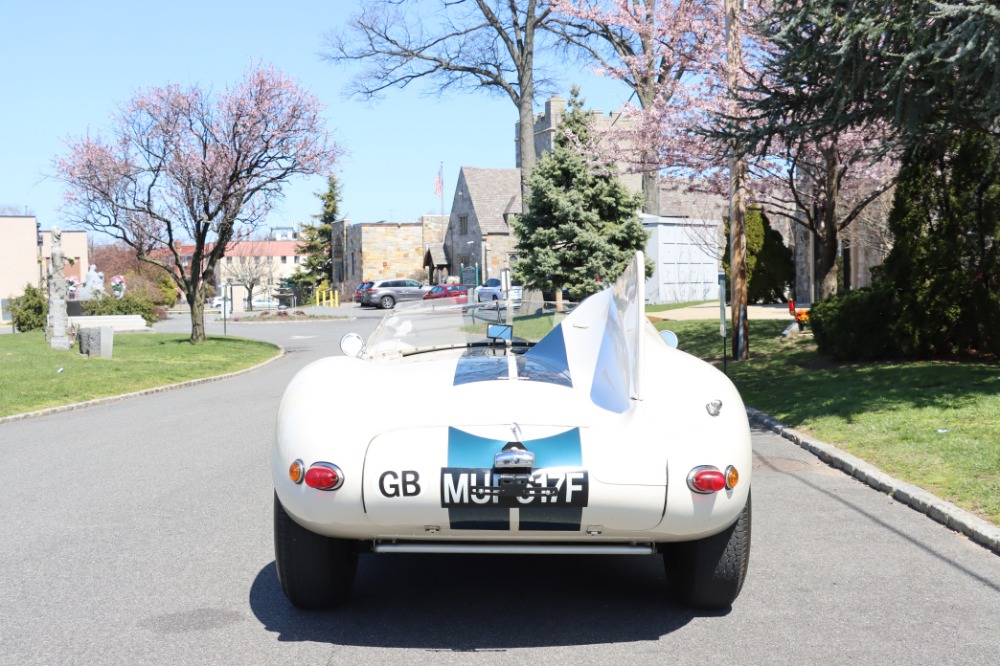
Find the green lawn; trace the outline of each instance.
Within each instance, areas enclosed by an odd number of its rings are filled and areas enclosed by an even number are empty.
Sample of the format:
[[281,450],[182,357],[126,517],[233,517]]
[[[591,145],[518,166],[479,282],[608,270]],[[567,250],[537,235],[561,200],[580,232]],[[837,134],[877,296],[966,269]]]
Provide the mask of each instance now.
[[193,379],[223,374],[255,365],[278,354],[277,348],[271,344],[229,337],[211,337],[202,345],[190,345],[187,335],[151,333],[115,334],[112,359],[83,357],[76,350],[62,351],[50,349],[41,332],[4,335],[0,335],[0,417],[156,387]]
[[[818,354],[810,337],[796,336],[789,342],[779,336],[787,321],[751,321],[750,328],[751,360],[735,364],[730,358],[727,371],[748,404],[797,429],[869,461],[891,475],[921,487],[1000,525],[1000,387],[1000,365],[981,363],[915,362],[899,363],[837,364]],[[697,321],[657,323],[657,329],[669,328],[680,336],[680,348],[722,366],[722,347],[717,322]]]

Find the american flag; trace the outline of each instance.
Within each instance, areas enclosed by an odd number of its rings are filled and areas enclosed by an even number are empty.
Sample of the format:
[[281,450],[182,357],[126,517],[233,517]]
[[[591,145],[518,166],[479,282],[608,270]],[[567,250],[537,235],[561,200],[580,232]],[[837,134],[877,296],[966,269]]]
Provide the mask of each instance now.
[[442,197],[443,187],[443,164],[436,178],[435,183],[435,197]]

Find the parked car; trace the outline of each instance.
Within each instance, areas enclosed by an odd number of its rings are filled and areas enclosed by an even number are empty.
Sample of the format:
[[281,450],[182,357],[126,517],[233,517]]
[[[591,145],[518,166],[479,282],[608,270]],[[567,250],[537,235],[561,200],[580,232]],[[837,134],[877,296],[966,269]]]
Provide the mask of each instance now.
[[369,305],[385,309],[392,309],[397,302],[422,299],[426,289],[418,280],[397,278],[395,279],[375,280],[362,292],[362,305]]
[[280,304],[278,300],[265,297],[254,297],[250,302],[250,304],[254,310],[272,309],[287,309],[287,306]]
[[231,310],[231,303],[229,297],[216,296],[211,299],[209,306],[212,309],[222,309],[224,301],[226,303]]
[[454,303],[463,304],[468,303],[468,291],[471,287],[467,285],[451,284],[440,284],[432,287],[423,296],[423,300],[446,299],[454,299]]
[[[479,303],[497,301],[506,301],[507,295],[502,288],[502,284],[500,278],[489,278],[477,291],[476,299]],[[510,289],[511,300],[515,303],[520,303],[522,299],[522,287],[512,285]]]
[[[733,383],[718,369],[676,348],[676,338],[658,334],[644,314],[645,262],[639,251],[621,277],[562,316],[510,315],[504,324],[492,306],[472,304],[447,309],[430,300],[388,312],[366,342],[354,332],[343,336],[340,355],[321,359],[303,368],[291,381],[279,406],[271,453],[276,574],[285,596],[298,608],[328,608],[345,603],[354,585],[359,553],[533,553],[561,557],[591,554],[663,555],[667,576],[666,597],[692,607],[725,609],[738,598],[747,572],[751,542],[752,437],[743,401]],[[385,405],[374,418],[341,419],[331,437],[329,407],[333,403],[345,414],[372,414],[372,395]],[[418,396],[432,396],[442,404],[467,405],[468,409],[432,409]],[[516,570],[496,574],[517,578]]]
[[355,290],[354,294],[353,301],[357,303],[362,303],[362,297],[365,289],[366,289],[372,285],[372,281],[366,281],[359,284]]

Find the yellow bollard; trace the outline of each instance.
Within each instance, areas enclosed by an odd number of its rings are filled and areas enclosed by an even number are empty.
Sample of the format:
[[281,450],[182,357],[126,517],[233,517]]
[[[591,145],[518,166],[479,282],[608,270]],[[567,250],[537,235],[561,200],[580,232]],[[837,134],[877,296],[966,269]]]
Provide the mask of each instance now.
[[334,300],[334,307],[339,307],[339,291],[335,291],[333,292]]

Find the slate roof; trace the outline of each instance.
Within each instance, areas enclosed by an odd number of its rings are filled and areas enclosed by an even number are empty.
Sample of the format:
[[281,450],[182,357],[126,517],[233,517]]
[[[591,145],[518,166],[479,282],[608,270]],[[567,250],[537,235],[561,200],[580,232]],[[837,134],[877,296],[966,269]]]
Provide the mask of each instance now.
[[449,263],[446,256],[444,243],[428,243],[424,258],[424,267],[428,267],[447,266]]
[[512,232],[504,214],[520,214],[522,206],[521,200],[520,169],[488,169],[462,166],[469,198],[472,203],[482,234],[508,234]]

